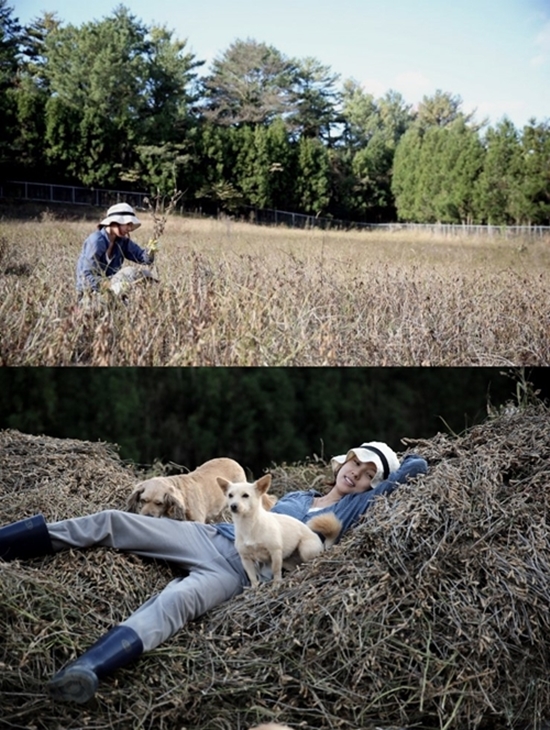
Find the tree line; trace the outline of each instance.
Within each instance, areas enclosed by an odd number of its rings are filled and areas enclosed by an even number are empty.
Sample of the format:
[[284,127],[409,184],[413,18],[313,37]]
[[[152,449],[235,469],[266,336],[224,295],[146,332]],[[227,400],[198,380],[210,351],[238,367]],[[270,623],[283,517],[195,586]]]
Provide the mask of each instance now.
[[[0,429],[13,428],[24,433],[119,444],[121,457],[146,466],[158,461],[192,468],[210,458],[225,455],[237,459],[257,475],[275,464],[302,462],[315,454],[325,459],[368,440],[383,440],[399,451],[405,450],[401,438],[429,438],[440,432],[459,432],[486,419],[488,403],[496,408],[515,398],[519,375],[488,368],[22,368],[0,368]],[[528,373],[528,381],[534,386],[545,387],[548,398],[547,373],[542,369]]]
[[4,177],[106,188],[126,188],[165,195],[180,189],[186,208],[235,212],[249,205],[369,223],[398,220],[426,223],[550,224],[550,121],[532,119],[519,131],[507,117],[492,126],[463,112],[461,97],[440,90],[413,109],[396,90],[376,99],[352,79],[343,80],[316,58],[291,59],[274,47],[252,39],[236,40],[212,62],[208,73],[198,74],[204,63],[188,50],[186,40],[179,40],[164,26],[144,24],[121,4],[108,17],[76,26],[63,23],[56,14],[47,12],[23,27],[6,0],[0,0],[0,171]]

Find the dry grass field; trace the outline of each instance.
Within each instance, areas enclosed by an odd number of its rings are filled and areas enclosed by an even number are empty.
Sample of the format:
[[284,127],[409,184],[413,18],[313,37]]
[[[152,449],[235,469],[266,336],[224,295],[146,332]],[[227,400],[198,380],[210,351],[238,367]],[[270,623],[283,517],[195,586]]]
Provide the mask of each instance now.
[[[62,217],[47,211],[22,219],[3,213],[0,223],[0,364],[8,366],[80,365],[85,366],[411,366],[540,366],[550,364],[550,286],[550,240],[491,238],[436,238],[426,234],[399,232],[346,232],[259,227],[233,221],[203,220],[170,216],[156,261],[161,283],[136,287],[126,305],[115,299],[99,312],[83,311],[76,303],[74,268],[84,239],[94,228],[94,219]],[[142,213],[143,226],[133,235],[143,245],[153,233],[153,220]]]

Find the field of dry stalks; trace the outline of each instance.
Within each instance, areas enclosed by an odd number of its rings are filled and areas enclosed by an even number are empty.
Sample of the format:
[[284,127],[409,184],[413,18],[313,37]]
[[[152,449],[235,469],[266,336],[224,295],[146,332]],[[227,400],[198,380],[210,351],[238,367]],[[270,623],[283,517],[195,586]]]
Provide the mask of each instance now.
[[[382,366],[386,365],[465,366],[550,365],[550,286],[550,241],[494,238],[441,238],[415,233],[304,231],[254,226],[238,222],[169,217],[156,259],[160,283],[135,287],[126,305],[115,299],[98,312],[83,311],[76,303],[74,268],[84,239],[94,228],[94,220],[67,220],[46,213],[18,221],[4,214],[0,222],[0,365],[11,366],[79,365],[88,366]],[[143,224],[133,237],[143,245],[153,233],[153,221],[142,213]]]

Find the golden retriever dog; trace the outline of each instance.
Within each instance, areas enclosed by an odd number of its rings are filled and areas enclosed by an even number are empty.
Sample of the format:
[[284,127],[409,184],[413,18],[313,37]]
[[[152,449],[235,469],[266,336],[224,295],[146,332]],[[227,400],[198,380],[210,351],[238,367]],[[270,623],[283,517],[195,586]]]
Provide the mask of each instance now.
[[213,521],[220,517],[226,505],[225,495],[215,479],[219,477],[240,481],[247,478],[244,469],[234,460],[223,457],[207,461],[189,473],[166,477],[154,477],[137,484],[129,498],[127,505],[128,511],[155,517],[166,517],[178,520],[204,522]]
[[[225,494],[235,527],[235,544],[253,588],[259,585],[256,563],[267,563],[271,565],[274,581],[280,581],[282,577],[282,568],[293,569],[297,563],[311,560],[335,542],[341,530],[341,524],[337,517],[331,513],[315,516],[306,524],[291,516],[268,511],[263,506],[262,499],[271,485],[271,475],[267,474],[251,484],[247,482],[233,482],[223,477],[217,477],[217,481]],[[317,532],[321,533],[325,539],[324,544]]]

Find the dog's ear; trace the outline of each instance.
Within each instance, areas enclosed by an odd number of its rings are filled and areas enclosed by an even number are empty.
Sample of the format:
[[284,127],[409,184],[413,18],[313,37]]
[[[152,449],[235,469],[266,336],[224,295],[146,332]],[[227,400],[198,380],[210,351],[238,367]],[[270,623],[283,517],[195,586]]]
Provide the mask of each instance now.
[[230,481],[223,477],[218,476],[217,478],[216,476],[217,482],[218,484],[224,493],[227,494],[227,491],[231,483]]
[[267,474],[258,479],[255,483],[255,487],[258,493],[263,494],[267,492],[271,484],[272,479],[271,474]]
[[174,495],[167,491],[164,496],[164,514],[170,518],[182,521],[186,521],[186,515],[184,507],[182,504]]
[[127,504],[127,511],[132,512],[138,512],[139,502],[140,504],[140,498],[145,488],[136,488],[132,493],[128,499]]

